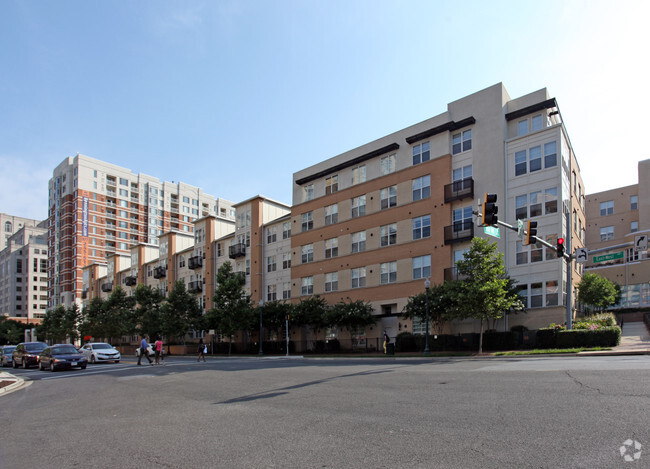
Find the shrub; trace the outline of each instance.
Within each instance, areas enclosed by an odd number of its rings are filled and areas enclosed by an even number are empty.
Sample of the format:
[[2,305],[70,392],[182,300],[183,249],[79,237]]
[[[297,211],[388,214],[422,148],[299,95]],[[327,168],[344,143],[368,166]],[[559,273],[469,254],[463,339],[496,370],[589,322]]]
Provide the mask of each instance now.
[[483,346],[484,350],[509,350],[518,348],[518,333],[512,331],[510,332],[494,332],[484,333],[483,338]]
[[588,347],[612,347],[620,344],[621,330],[619,326],[606,326],[595,330],[583,329],[577,329],[558,332],[556,344],[557,348]]
[[418,351],[417,344],[415,337],[412,333],[408,332],[403,332],[398,334],[395,340],[395,344],[396,352],[414,352]]
[[554,328],[546,328],[538,330],[536,337],[537,347],[542,348],[556,348],[556,344],[557,340],[556,338],[558,331]]

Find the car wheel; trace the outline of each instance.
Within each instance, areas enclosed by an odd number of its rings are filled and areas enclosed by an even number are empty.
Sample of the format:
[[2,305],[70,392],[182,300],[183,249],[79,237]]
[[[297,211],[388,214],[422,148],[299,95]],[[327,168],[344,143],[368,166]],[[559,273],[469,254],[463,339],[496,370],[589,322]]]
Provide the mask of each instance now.
[[44,371],[43,363],[41,362],[40,361],[38,366],[40,371]]
[[28,369],[28,365],[26,360],[23,357],[22,365],[23,369]]
[[83,369],[81,370],[86,369],[86,365],[81,365],[80,368]]
[[55,372],[55,366],[53,362],[50,362],[50,370],[51,372]]
[[116,364],[120,362],[120,360],[115,360],[114,363],[116,363]]
[[12,367],[15,369],[18,368],[17,362],[14,360],[12,363]]
[[93,354],[91,357],[91,364],[95,364],[96,362],[95,357]]

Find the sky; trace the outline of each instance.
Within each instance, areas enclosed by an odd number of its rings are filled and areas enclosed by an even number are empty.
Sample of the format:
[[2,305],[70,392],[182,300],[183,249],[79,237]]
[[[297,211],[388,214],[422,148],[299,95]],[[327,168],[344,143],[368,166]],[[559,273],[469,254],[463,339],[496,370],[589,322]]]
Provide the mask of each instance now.
[[293,173],[446,111],[448,103],[502,81],[512,99],[546,87],[558,104],[580,166],[587,194],[637,183],[637,162],[650,158],[648,147],[621,138],[645,120],[650,101],[647,89],[650,1],[486,1],[382,0],[114,1],[93,2],[70,0],[60,2],[3,0],[0,4],[0,212],[35,219],[47,218],[47,184],[55,167],[67,157],[80,153],[168,181],[180,181],[203,188],[208,193],[237,203],[259,194],[291,205]]

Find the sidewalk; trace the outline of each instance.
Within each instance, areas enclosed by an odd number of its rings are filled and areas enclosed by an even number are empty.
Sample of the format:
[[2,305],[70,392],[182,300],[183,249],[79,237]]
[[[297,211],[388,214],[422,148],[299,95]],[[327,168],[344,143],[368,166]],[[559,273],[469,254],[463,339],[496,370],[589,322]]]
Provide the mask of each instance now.
[[650,334],[646,326],[643,322],[626,322],[623,326],[622,334],[620,344],[611,350],[607,351],[581,352],[577,355],[586,356],[627,355],[635,355],[650,354]]

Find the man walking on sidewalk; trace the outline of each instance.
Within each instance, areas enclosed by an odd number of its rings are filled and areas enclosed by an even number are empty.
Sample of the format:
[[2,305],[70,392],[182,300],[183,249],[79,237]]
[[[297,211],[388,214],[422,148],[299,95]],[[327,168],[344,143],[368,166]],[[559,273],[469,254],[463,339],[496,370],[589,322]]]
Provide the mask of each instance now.
[[143,356],[144,355],[152,366],[153,366],[153,362],[149,356],[147,350],[148,346],[146,338],[146,334],[142,339],[140,346],[140,353],[138,357],[138,360],[137,365],[141,365],[141,360]]

